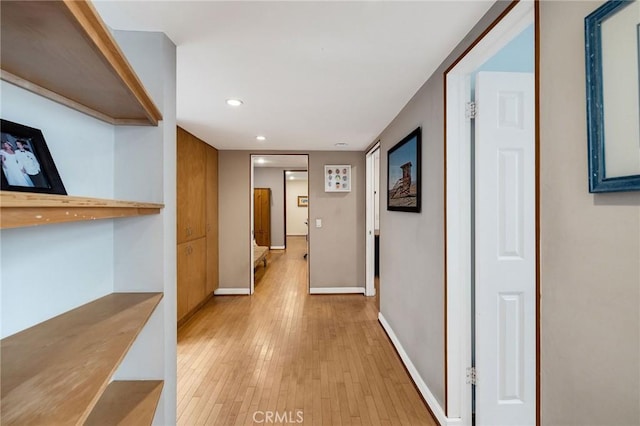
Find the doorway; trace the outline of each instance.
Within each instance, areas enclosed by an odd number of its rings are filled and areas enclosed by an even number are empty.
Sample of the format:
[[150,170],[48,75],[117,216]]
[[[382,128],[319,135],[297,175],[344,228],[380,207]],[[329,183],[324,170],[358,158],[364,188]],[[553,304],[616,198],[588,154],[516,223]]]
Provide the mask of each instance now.
[[446,74],[446,278],[447,284],[446,349],[447,417],[468,425],[535,425],[537,413],[537,277],[536,196],[535,69],[534,2],[523,1],[518,3],[468,52]]
[[367,152],[366,159],[366,244],[365,262],[366,264],[365,285],[365,296],[375,296],[377,307],[379,311],[379,240],[380,236],[379,227],[379,210],[380,206],[379,199],[380,173],[380,143],[378,142]]
[[[297,232],[303,234],[295,238],[303,239],[308,251],[307,236],[297,229],[302,227],[306,229],[305,221],[308,216],[308,155],[281,154],[275,155],[251,155],[251,181],[250,214],[251,224],[250,228],[251,248],[251,269],[250,294],[254,294],[257,276],[259,281],[268,271],[270,261],[286,250],[288,235],[292,232]],[[304,217],[297,228],[293,228],[291,220],[302,215]]]

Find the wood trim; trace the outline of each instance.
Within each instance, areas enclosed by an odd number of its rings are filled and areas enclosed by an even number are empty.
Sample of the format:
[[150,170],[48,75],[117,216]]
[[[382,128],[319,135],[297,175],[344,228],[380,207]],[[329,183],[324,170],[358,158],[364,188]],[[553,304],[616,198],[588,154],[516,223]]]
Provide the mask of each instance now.
[[448,373],[448,328],[447,324],[448,316],[448,261],[448,246],[447,233],[448,229],[447,214],[447,147],[447,75],[449,69],[443,74],[444,108],[444,145],[443,153],[444,157],[443,178],[444,185],[443,192],[444,231],[444,242],[443,246],[444,254],[443,258],[444,260],[444,271],[443,275],[444,279],[443,283],[444,287],[444,308],[443,312],[444,316],[444,407],[445,416],[449,416],[449,403],[448,392],[449,388]]
[[0,342],[2,352],[1,365],[1,399],[3,422],[10,424],[34,424],[43,422],[57,424],[83,424],[106,388],[110,379],[162,298],[162,293],[113,293],[3,339]]
[[146,90],[108,29],[91,3],[74,0],[62,0],[69,11],[101,54],[112,69],[120,78],[123,83],[137,100],[143,108],[146,115],[152,125],[156,126],[162,118],[160,111],[154,104]]
[[540,0],[534,0],[534,67],[535,119],[535,183],[536,187],[535,196],[535,242],[536,264],[536,349],[536,425],[541,426],[541,318],[541,262],[540,258],[541,252],[541,211],[540,198],[541,166],[540,109],[540,7]]
[[114,381],[110,383],[84,424],[87,426],[118,425],[151,425],[153,420],[164,383],[160,380]]
[[81,197],[4,191],[0,191],[0,229],[4,229],[69,222],[158,214],[164,206],[163,204]]

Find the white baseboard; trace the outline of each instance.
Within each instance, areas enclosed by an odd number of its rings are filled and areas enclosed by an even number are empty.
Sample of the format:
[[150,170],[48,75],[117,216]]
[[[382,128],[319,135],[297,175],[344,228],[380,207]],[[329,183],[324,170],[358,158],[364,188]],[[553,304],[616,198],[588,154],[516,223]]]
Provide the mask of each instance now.
[[250,289],[248,288],[219,288],[214,291],[214,295],[249,295],[250,293]]
[[461,424],[459,418],[451,419],[447,418],[443,409],[420,375],[406,352],[389,324],[380,312],[378,316],[379,321],[389,337],[401,358],[404,364],[427,404],[441,426],[450,425],[457,425]]
[[284,250],[285,248],[285,246],[271,246],[270,249],[273,250]]
[[313,286],[310,290],[310,294],[364,294],[365,290],[364,287],[319,287],[313,288]]

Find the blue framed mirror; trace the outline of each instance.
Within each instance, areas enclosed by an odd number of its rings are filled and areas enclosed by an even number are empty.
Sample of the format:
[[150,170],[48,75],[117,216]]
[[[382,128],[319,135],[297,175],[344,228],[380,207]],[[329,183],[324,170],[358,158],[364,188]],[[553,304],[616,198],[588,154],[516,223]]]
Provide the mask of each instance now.
[[593,193],[640,190],[640,1],[628,0],[609,0],[585,18],[586,81],[587,97],[587,119],[589,166],[589,191]]

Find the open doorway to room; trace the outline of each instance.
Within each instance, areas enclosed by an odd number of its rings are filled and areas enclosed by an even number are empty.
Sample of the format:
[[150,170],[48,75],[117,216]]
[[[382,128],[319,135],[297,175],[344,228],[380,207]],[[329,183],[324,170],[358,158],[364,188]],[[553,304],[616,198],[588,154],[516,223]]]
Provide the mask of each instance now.
[[[280,264],[294,265],[297,271],[295,275],[303,278],[308,289],[308,253],[307,228],[309,204],[308,181],[308,155],[290,154],[270,155],[252,155],[251,184],[251,236],[252,240],[251,285],[251,294],[262,284],[269,285],[284,277],[278,277],[286,268]],[[293,263],[294,258],[302,261]]]
[[537,320],[538,298],[536,286],[537,255],[536,216],[537,195],[535,89],[535,41],[534,2],[524,1],[518,3],[446,73],[446,186],[447,366],[447,418],[461,419],[461,424],[478,425],[535,425],[537,418]]
[[366,160],[366,251],[365,296],[376,296],[376,305],[379,312],[379,304],[380,296],[379,269],[379,240],[380,236],[379,227],[380,199],[379,201],[380,173],[380,145],[378,141],[367,153]]

